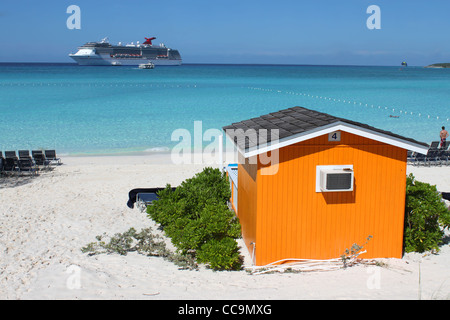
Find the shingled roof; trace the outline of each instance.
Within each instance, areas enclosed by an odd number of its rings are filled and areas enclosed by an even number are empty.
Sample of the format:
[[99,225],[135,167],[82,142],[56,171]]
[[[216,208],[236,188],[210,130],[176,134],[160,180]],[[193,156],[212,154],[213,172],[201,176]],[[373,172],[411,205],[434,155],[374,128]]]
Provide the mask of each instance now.
[[[395,134],[391,132],[375,128],[365,124],[338,117],[297,106],[236,123],[223,127],[223,129],[226,133],[234,142],[240,151],[246,157],[251,156],[272,150],[339,130],[352,133],[410,150],[422,153],[426,153],[428,148],[428,144]],[[267,129],[267,134],[263,131],[260,129]],[[279,134],[274,134],[277,129]]]

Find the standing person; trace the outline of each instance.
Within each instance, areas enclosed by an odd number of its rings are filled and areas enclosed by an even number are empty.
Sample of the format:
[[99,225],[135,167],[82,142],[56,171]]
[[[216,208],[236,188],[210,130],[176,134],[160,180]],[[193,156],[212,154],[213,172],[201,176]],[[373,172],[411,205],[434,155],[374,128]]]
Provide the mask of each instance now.
[[449,135],[448,131],[446,131],[444,126],[443,126],[441,131],[440,133],[440,137],[441,141],[440,144],[440,148],[444,148],[446,142],[446,138],[450,137],[449,136]]

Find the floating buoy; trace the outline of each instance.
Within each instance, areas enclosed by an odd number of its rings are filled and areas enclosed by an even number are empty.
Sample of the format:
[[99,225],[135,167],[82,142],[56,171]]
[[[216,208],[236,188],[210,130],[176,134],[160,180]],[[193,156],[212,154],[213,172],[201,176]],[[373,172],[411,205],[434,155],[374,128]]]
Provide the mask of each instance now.
[[[357,106],[358,102],[361,107],[363,105],[367,107],[370,105],[366,103],[345,99],[340,99],[323,96],[308,94],[304,92],[283,91],[279,90],[269,89],[265,88],[247,87],[241,87],[253,90],[258,90],[268,92],[274,92],[293,95],[301,96],[319,99],[323,99],[331,101],[351,104],[352,103]],[[414,115],[414,112],[400,110],[399,113],[406,115]],[[385,105],[384,110],[392,110],[392,112],[396,112],[396,109]],[[383,109],[381,105],[376,106],[372,104],[370,106],[371,108],[378,107],[379,110]],[[395,118],[399,118],[401,116],[390,115],[389,117]],[[432,115],[428,115],[428,119],[431,119]],[[421,113],[417,113],[420,118],[422,115]],[[184,87],[181,85],[176,85],[176,87]],[[436,115],[436,119],[440,119],[440,117]],[[186,85],[186,87],[190,88],[190,85]],[[445,118],[449,121],[450,121],[450,118]],[[160,87],[158,84],[154,86]],[[150,84],[151,88],[154,85]],[[174,85],[169,87],[175,87]],[[195,84],[193,87],[197,87]],[[166,87],[166,85],[163,86]],[[19,85],[21,84],[16,84]],[[144,86],[146,85],[141,85]]]

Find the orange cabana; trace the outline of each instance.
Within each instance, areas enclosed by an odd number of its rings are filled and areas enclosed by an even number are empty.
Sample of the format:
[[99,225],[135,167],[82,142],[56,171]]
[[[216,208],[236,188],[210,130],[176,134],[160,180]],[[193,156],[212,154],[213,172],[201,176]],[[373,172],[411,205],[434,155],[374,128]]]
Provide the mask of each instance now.
[[230,125],[223,128],[227,136],[233,141],[239,152],[239,162],[231,184],[234,189],[231,202],[241,222],[243,238],[255,264],[260,266],[284,259],[331,259],[338,258],[355,243],[363,245],[371,235],[371,240],[363,247],[366,252],[360,258],[402,257],[403,240],[407,150],[423,153],[427,152],[429,145],[363,124],[299,107],[295,107]]

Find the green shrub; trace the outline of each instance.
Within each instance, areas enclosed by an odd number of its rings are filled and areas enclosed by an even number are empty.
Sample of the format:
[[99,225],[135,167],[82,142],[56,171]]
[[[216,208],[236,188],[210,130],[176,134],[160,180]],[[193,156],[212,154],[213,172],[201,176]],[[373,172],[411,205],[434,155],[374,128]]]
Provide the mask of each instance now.
[[444,235],[444,229],[450,227],[450,213],[442,200],[441,194],[437,190],[435,186],[415,180],[416,179],[411,173],[407,178],[405,216],[404,245],[405,252],[422,252],[430,250],[434,250],[438,251]]
[[[147,210],[149,217],[161,225],[167,236],[171,238],[172,243],[184,254],[194,254],[198,260],[216,270],[223,269],[239,269],[242,264],[239,256],[235,239],[241,237],[241,227],[237,218],[233,212],[228,209],[227,202],[231,195],[229,184],[225,174],[218,169],[205,168],[202,172],[185,181],[173,191],[168,184],[165,189],[158,193],[159,200],[155,201]],[[219,249],[220,254],[215,256]]]
[[202,263],[208,263],[212,269],[239,270],[242,264],[242,260],[239,254],[239,248],[235,240],[229,237],[224,237],[226,238],[218,239],[214,238],[209,241],[204,243],[198,251],[197,256],[197,260]]
[[183,181],[179,187],[172,191],[171,186],[167,184],[166,188],[158,193],[159,200],[154,202],[153,205],[148,208],[148,212],[151,218],[159,223],[164,227],[181,218],[195,219],[199,218],[199,214],[207,204],[226,204],[231,196],[230,188],[225,174],[218,169],[209,168],[205,168],[202,172],[197,174],[192,178]]

